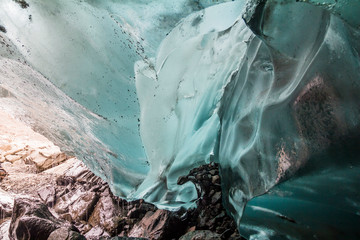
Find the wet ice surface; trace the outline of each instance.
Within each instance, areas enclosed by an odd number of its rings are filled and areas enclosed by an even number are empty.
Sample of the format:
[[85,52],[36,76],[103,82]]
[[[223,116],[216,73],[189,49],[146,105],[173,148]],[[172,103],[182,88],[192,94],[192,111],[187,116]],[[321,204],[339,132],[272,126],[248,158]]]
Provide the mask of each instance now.
[[[6,26],[7,34],[2,34],[1,63],[1,107],[53,140],[64,150],[82,158],[95,172],[106,180],[117,195],[131,199],[143,198],[164,208],[191,207],[198,196],[192,183],[177,186],[177,179],[195,167],[211,161],[219,162],[223,179],[224,202],[229,212],[239,223],[245,204],[251,199],[267,192],[277,184],[288,179],[293,179],[275,188],[280,198],[268,194],[253,200],[245,212],[243,232],[247,235],[275,237],[280,235],[317,237],[311,233],[330,224],[334,236],[343,232],[357,233],[348,222],[333,224],[335,218],[346,218],[358,224],[360,200],[357,191],[359,182],[355,181],[359,168],[357,144],[359,140],[359,22],[356,14],[359,9],[359,2],[329,1],[264,1],[261,5],[256,1],[223,3],[203,10],[210,2],[173,1],[105,3],[90,1],[61,3],[57,1],[47,2],[32,0],[28,8],[22,9],[13,1],[5,0],[0,3],[0,24]],[[312,214],[296,215],[296,206],[306,200],[308,209],[323,208],[312,227],[306,224]],[[267,229],[259,223],[259,213],[267,214],[273,225]],[[277,225],[279,221],[287,227],[294,223],[298,224],[288,231]],[[288,205],[289,217],[277,208]],[[327,212],[333,212],[335,217],[327,217]],[[343,191],[334,185],[347,186]],[[333,181],[326,180],[330,175]]]

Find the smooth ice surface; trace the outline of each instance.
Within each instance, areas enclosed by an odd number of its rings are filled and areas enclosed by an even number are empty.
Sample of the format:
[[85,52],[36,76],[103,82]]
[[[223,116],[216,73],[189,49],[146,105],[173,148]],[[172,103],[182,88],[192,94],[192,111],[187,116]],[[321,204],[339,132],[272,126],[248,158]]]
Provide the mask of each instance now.
[[360,210],[359,182],[360,70],[360,1],[306,0],[192,1],[188,0],[130,1],[51,1],[29,0],[29,7],[24,9],[13,0],[0,0],[0,24],[8,31],[1,33],[0,66],[0,107],[28,124],[60,145],[62,149],[78,156],[99,175],[109,182],[115,194],[130,199],[143,198],[163,208],[193,207],[199,197],[193,184],[178,185],[177,180],[195,167],[211,161],[219,162],[221,168],[223,200],[229,214],[235,218],[243,235],[250,239],[359,238]]
[[[20,118],[61,146],[64,151],[75,154],[81,158],[98,174],[107,180],[116,194],[130,198],[140,198],[139,193],[134,193],[144,180],[150,168],[150,164],[145,153],[139,131],[140,121],[140,112],[134,77],[134,63],[140,60],[147,62],[154,56],[161,42],[183,17],[216,3],[228,1],[190,1],[186,0],[176,1],[78,1],[72,0],[68,2],[31,0],[28,7],[24,8],[13,0],[0,0],[0,25],[7,28],[2,40],[4,49],[9,48],[4,54],[1,81],[5,96],[3,107],[10,109],[16,117]],[[193,195],[186,202],[197,197]]]

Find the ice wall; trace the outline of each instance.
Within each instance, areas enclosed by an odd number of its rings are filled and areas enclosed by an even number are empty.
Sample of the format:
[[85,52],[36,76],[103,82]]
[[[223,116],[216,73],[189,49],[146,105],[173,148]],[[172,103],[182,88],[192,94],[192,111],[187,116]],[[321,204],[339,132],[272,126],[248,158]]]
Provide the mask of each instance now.
[[[240,68],[237,80],[228,85],[225,95],[229,99],[223,102],[225,107],[222,123],[219,157],[225,182],[223,188],[225,192],[227,208],[233,211],[235,218],[240,221],[243,203],[255,196],[261,195],[280,182],[291,178],[290,181],[278,186],[268,194],[250,201],[243,223],[243,231],[264,238],[272,238],[277,239],[282,237],[307,238],[355,238],[359,233],[355,226],[359,223],[358,207],[359,203],[358,191],[359,185],[355,172],[359,172],[359,114],[359,40],[359,23],[352,22],[353,14],[347,11],[350,5],[359,12],[359,2],[342,2],[321,8],[293,1],[263,1],[259,4],[249,6],[243,19],[262,42],[252,41],[247,56],[250,60],[244,63]],[[287,221],[288,225],[280,225]],[[344,189],[340,190],[339,183]],[[302,212],[305,205],[307,210]]]
[[[117,195],[131,199],[143,198],[164,208],[193,207],[199,197],[192,183],[177,185],[177,180],[196,166],[213,161],[220,162],[225,206],[238,223],[242,234],[251,239],[276,238],[325,238],[341,236],[352,238],[358,236],[360,198],[358,194],[359,184],[359,83],[360,79],[359,26],[360,1],[271,0],[233,1],[89,1],[49,1],[31,0],[28,7],[24,9],[12,0],[0,0],[0,23],[7,31],[1,34],[2,48],[0,63],[1,106],[53,140],[65,150],[75,154],[107,181]],[[249,200],[248,206],[240,223],[244,208]]]
[[[113,190],[124,197],[129,195],[134,188],[143,181],[148,171],[149,167],[139,134],[139,108],[134,79],[134,65],[136,61],[154,56],[157,48],[162,40],[181,18],[210,4],[206,1],[77,1],[45,1],[35,0],[27,1],[29,6],[24,8],[13,0],[0,0],[0,25],[6,27],[6,36],[14,46],[13,51],[17,53],[32,67],[48,78],[52,84],[63,92],[63,97],[56,100],[47,100],[54,90],[46,85],[30,84],[20,90],[16,89],[12,91],[21,102],[28,103],[30,99],[26,100],[28,91],[39,98],[31,100],[33,106],[24,105],[25,110],[17,111],[18,118],[28,119],[32,126],[62,146],[63,150],[76,154],[87,162],[99,174],[113,184]],[[26,82],[33,78],[18,76],[11,79],[3,73],[1,82],[7,88],[14,88],[13,81],[18,81],[20,86],[24,78]],[[77,105],[72,100],[71,106],[62,106],[62,103],[72,99],[83,106],[85,114],[96,115],[97,120],[89,119],[74,111]],[[58,111],[51,108],[45,113],[40,111],[43,102],[58,102]],[[63,112],[77,116],[75,120],[62,121]],[[86,130],[80,130],[76,123],[80,119],[80,126],[87,126]],[[47,82],[40,75],[34,78]],[[92,139],[100,143],[101,147],[93,143]],[[29,72],[24,70],[20,71],[18,66],[14,66],[19,72]],[[84,117],[89,124],[81,122]],[[80,136],[87,133],[93,137]],[[54,135],[54,129],[61,133]],[[11,64],[3,63],[10,68]],[[79,136],[75,136],[77,130]]]

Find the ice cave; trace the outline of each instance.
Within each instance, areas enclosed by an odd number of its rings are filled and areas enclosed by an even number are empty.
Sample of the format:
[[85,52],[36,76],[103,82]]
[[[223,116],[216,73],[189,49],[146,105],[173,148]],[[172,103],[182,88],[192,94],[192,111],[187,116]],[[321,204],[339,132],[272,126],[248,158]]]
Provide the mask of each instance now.
[[219,164],[221,180],[222,202],[228,215],[233,218],[242,237],[249,239],[360,239],[360,0],[113,0],[109,1],[93,0],[0,0],[0,35],[3,46],[0,50],[0,108],[57,144],[63,151],[80,159],[98,176],[107,182],[115,195],[128,200],[143,199],[161,209],[174,210],[194,208],[201,195],[192,181],[178,183],[180,178],[196,167],[213,162]]

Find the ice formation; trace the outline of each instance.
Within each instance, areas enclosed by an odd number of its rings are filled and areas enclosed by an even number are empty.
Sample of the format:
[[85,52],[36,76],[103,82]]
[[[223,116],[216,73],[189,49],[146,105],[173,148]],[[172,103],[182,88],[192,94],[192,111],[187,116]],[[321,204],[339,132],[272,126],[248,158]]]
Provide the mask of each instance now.
[[213,161],[220,162],[225,206],[238,223],[241,233],[249,239],[276,238],[320,238],[337,236],[353,238],[360,235],[356,227],[360,222],[360,173],[359,169],[360,83],[360,1],[332,0],[295,0],[203,1],[188,0],[130,1],[59,1],[28,0],[29,6],[22,6],[12,0],[0,0],[0,24],[3,28],[0,64],[0,106],[54,141],[64,150],[78,156],[99,175],[106,180],[117,195],[130,199],[142,198],[164,208],[194,207],[199,196],[194,185],[189,182],[179,186],[176,181],[195,167]]

